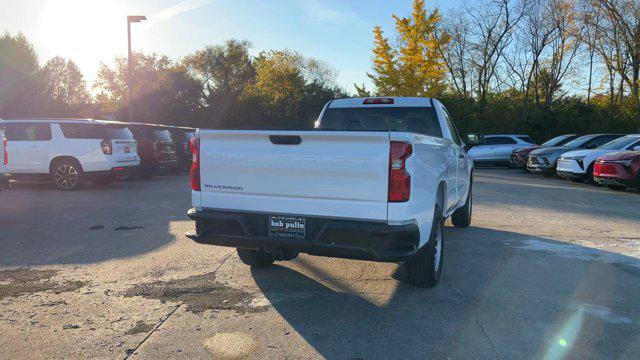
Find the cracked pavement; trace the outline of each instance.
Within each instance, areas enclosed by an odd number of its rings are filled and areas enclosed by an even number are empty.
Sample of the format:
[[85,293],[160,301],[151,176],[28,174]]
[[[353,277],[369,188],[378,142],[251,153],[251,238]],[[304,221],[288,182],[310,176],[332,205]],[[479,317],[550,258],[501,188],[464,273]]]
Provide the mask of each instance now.
[[269,269],[250,269],[240,262],[233,249],[195,244],[183,235],[193,224],[184,216],[189,205],[188,176],[164,176],[147,181],[117,183],[108,187],[93,187],[77,192],[59,192],[47,183],[14,183],[14,189],[0,194],[0,335],[0,359],[29,358],[188,359],[192,358],[345,359],[431,358],[440,359],[581,358],[638,358],[640,344],[640,195],[539,177],[502,169],[478,169],[474,191],[474,219],[470,229],[457,229],[448,224],[445,233],[445,269],[440,284],[434,289],[420,289],[402,284],[404,267],[392,264],[303,256],[289,262],[279,262]]

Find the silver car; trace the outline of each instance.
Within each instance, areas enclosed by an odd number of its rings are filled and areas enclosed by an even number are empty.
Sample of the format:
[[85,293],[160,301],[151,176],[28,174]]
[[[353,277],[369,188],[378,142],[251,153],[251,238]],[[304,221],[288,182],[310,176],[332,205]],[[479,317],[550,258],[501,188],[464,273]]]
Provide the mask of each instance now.
[[519,147],[535,145],[535,142],[527,135],[503,134],[499,135],[485,135],[483,144],[475,146],[468,150],[468,154],[472,158],[474,162],[501,163],[503,162],[508,163],[513,149]]

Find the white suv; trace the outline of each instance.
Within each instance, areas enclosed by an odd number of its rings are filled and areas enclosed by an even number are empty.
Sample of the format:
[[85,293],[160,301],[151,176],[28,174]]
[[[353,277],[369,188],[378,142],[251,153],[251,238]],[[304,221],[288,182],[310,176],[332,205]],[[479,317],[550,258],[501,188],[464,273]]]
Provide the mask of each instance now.
[[0,130],[4,130],[8,143],[7,149],[10,155],[6,171],[14,178],[51,178],[60,190],[77,190],[86,179],[102,186],[113,181],[117,172],[134,170],[140,163],[136,148],[136,143],[127,127],[121,123],[96,121],[88,119],[19,119],[17,120],[0,120]]

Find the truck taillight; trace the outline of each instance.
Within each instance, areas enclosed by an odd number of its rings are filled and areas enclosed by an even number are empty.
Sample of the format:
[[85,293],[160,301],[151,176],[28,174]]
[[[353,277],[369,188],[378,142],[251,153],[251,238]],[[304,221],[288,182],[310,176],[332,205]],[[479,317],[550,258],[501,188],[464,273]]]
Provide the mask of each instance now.
[[113,151],[113,148],[111,140],[104,139],[100,143],[103,154],[108,155],[112,155]]
[[8,142],[6,138],[3,138],[3,155],[4,153],[3,159],[3,163],[4,165],[8,165],[8,153],[7,146]]
[[390,202],[405,202],[409,200],[410,196],[411,180],[411,176],[406,170],[406,159],[413,153],[412,144],[403,142],[393,141],[391,143],[389,161],[389,177],[388,200]]
[[190,173],[191,187],[192,191],[201,191],[200,167],[199,154],[200,151],[199,146],[199,138],[195,138],[190,140],[190,148],[192,155],[192,163],[190,169]]

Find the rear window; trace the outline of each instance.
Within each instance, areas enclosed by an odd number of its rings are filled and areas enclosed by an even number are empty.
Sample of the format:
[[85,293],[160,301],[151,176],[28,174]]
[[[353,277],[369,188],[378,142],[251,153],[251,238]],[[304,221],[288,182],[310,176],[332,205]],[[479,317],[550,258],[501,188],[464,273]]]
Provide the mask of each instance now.
[[93,124],[59,124],[65,137],[71,139],[104,139],[108,137],[105,127],[103,125]]
[[153,129],[153,133],[155,138],[158,140],[160,140],[173,141],[169,131],[167,130],[157,129]]
[[370,108],[329,108],[324,112],[319,129],[363,131],[397,131],[418,133],[438,137],[442,137],[442,131],[436,115],[434,109],[429,107],[375,107]]
[[531,144],[535,144],[535,142],[528,136],[518,136],[519,139],[523,141]]
[[133,139],[133,136],[130,130],[125,126],[111,125],[107,125],[106,128],[107,134],[110,139],[124,139],[129,140]]

